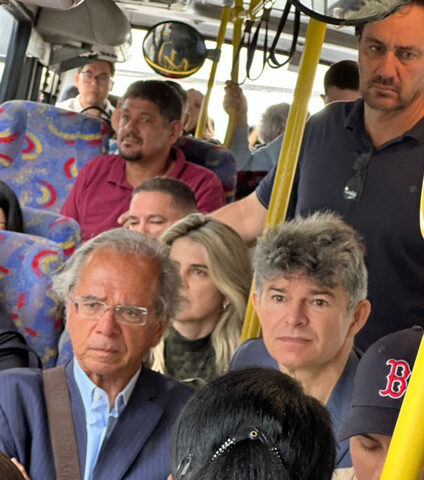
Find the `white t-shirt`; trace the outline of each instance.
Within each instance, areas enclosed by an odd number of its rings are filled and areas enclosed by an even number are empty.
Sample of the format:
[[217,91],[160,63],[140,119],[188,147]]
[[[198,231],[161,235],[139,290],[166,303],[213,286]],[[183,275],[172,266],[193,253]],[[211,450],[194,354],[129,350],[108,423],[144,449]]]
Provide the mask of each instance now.
[[[76,96],[78,97],[70,98],[62,102],[56,104],[56,107],[80,113],[84,108],[82,106],[80,102],[80,95]],[[105,111],[111,116],[114,110],[114,108],[107,98],[106,101],[106,106]]]
[[354,469],[355,468],[352,467],[348,468],[336,469],[333,474],[332,479],[333,480],[356,480],[356,477],[354,473]]

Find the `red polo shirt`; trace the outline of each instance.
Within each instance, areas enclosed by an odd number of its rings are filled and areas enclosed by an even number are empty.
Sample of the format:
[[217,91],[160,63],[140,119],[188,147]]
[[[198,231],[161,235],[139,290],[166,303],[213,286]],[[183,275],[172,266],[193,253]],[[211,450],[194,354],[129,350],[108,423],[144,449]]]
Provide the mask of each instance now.
[[[82,240],[85,241],[104,231],[118,227],[117,219],[123,213],[128,210],[132,194],[133,188],[127,181],[125,175],[125,160],[118,155],[103,155],[95,158],[84,166],[81,170],[68,197],[61,210],[62,214],[73,218],[80,224],[82,232]],[[183,153],[180,149],[173,147],[171,153],[176,161],[172,170],[167,176],[182,180],[193,189],[199,211],[209,213],[226,204],[222,183],[215,173],[205,168],[187,161]]]

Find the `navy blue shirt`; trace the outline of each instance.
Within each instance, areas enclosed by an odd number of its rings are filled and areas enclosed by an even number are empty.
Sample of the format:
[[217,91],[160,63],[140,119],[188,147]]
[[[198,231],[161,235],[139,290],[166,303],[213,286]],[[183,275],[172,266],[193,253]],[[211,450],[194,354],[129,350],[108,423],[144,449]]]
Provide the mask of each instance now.
[[[326,407],[330,415],[333,429],[336,439],[338,435],[343,423],[347,417],[350,409],[354,378],[360,357],[360,352],[353,349],[350,354],[347,362],[342,374],[334,388],[326,405]],[[269,354],[262,338],[248,339],[240,345],[232,357],[230,364],[230,370],[234,370],[251,366],[255,366],[267,368],[279,369],[278,364]],[[346,468],[352,466],[352,462],[349,447],[349,439],[345,439],[336,441],[336,468]]]
[[[364,127],[363,100],[353,102],[338,102],[331,104],[309,120],[306,127],[292,196],[289,208],[289,216],[300,213],[303,217],[317,210],[331,210],[338,213],[361,234],[365,241],[367,253],[366,260],[369,273],[369,298],[372,304],[371,316],[362,331],[356,337],[357,344],[364,350],[377,339],[391,332],[416,325],[424,326],[424,242],[419,228],[420,195],[424,169],[424,119],[403,135],[375,149]],[[354,164],[360,155],[365,160],[361,169],[362,183],[362,192],[357,200],[344,199],[344,188],[355,173]],[[263,180],[256,191],[259,200],[267,209],[275,174],[275,167]]]

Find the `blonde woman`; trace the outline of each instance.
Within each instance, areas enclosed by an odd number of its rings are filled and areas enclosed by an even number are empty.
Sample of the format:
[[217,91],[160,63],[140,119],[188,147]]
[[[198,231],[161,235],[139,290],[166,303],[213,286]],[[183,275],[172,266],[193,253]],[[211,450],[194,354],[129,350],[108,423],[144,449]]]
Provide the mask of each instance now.
[[183,300],[181,308],[161,343],[153,351],[153,369],[159,371],[182,381],[191,382],[195,385],[201,385],[227,370],[229,361],[239,342],[239,338],[251,281],[251,269],[247,247],[239,235],[229,227],[209,217],[199,214],[191,214],[181,220],[168,229],[160,239],[170,247],[170,256],[178,265],[183,284],[181,293]]

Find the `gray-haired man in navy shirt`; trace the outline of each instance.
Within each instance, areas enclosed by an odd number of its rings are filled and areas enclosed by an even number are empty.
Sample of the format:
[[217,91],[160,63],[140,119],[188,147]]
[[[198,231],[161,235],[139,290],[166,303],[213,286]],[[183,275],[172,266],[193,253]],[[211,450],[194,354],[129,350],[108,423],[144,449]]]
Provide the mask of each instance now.
[[[369,295],[373,308],[370,319],[357,338],[360,347],[364,348],[385,334],[417,324],[424,325],[424,245],[419,228],[420,192],[424,169],[424,47],[424,4],[421,0],[411,2],[396,13],[378,22],[366,24],[359,32],[359,58],[362,100],[332,103],[310,119],[306,127],[289,213],[307,215],[318,210],[329,209],[337,212],[361,233],[366,243],[369,278]],[[248,240],[259,235],[263,228],[275,173],[275,168],[265,178],[256,191],[244,199],[218,211],[216,217],[232,226]]]

